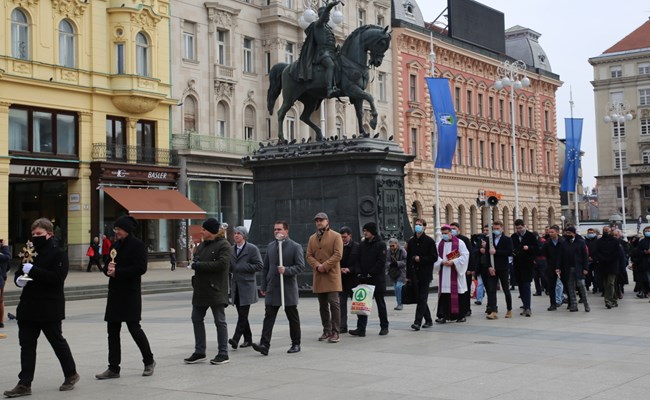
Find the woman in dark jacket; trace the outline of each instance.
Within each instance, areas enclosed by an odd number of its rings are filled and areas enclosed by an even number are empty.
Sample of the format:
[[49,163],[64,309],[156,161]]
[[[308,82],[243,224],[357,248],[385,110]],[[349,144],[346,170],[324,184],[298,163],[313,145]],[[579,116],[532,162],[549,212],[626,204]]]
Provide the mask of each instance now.
[[89,248],[89,252],[92,248],[92,255],[87,256],[89,257],[87,268],[86,272],[91,272],[93,263],[98,269],[101,273],[102,269],[100,262],[100,249],[99,238],[96,236],[90,244]]
[[121,349],[120,334],[122,322],[126,322],[128,330],[139,349],[142,355],[145,367],[142,376],[153,376],[155,363],[148,340],[140,325],[142,304],[141,299],[141,277],[147,270],[147,250],[145,245],[141,240],[134,236],[138,223],[132,216],[121,216],[114,224],[115,240],[109,252],[110,262],[104,267],[104,274],[110,278],[109,283],[105,317],[108,328],[108,357],[109,365],[107,370],[100,374],[95,375],[97,379],[120,378]]

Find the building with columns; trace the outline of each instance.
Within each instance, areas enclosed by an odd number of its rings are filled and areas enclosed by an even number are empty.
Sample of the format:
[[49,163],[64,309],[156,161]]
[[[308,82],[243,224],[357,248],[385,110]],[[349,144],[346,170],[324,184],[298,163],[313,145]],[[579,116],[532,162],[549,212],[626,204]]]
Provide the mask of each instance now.
[[[268,144],[277,140],[278,124],[276,114],[281,98],[275,104],[273,116],[267,110],[267,94],[270,68],[277,63],[289,63],[298,59],[305,35],[298,22],[305,8],[304,2],[293,0],[227,0],[218,2],[187,2],[172,8],[171,33],[171,59],[173,75],[173,97],[179,101],[171,111],[172,144],[179,157],[180,173],[179,188],[212,216],[233,226],[246,224],[252,217],[252,173],[241,166],[240,159],[259,147],[258,143]],[[368,24],[388,25],[390,18],[390,0],[371,1],[345,1],[345,6],[338,6],[343,15],[343,22],[333,29],[339,44],[357,27]],[[321,126],[325,137],[358,135],[354,107],[345,98],[324,100],[322,110],[314,113],[311,120]],[[391,97],[392,65],[391,56],[388,52],[382,66],[372,71],[368,91],[374,95],[379,114],[377,132],[386,139],[393,128]],[[303,105],[297,101],[284,120],[285,139],[300,142],[316,136],[299,118]],[[194,220],[191,225],[198,225],[200,221]],[[366,126],[370,116],[367,112]]]
[[521,215],[530,229],[537,230],[560,221],[560,199],[555,95],[562,82],[552,71],[547,57],[538,42],[540,34],[524,27],[517,26],[505,31],[507,57],[497,53],[448,36],[447,30],[435,28],[425,23],[418,5],[413,0],[393,0],[393,45],[395,138],[407,153],[415,155],[416,159],[407,166],[406,191],[407,204],[412,206],[412,217],[423,217],[429,221],[435,221],[434,164],[432,110],[424,78],[430,76],[431,64],[430,56],[432,39],[435,53],[435,76],[449,78],[457,119],[458,137],[452,169],[439,169],[441,223],[459,221],[465,234],[480,232],[480,225],[487,223],[487,210],[477,208],[476,200],[479,189],[498,191],[503,196],[492,218],[504,221],[506,232],[514,231],[514,181],[512,159],[512,127],[510,119],[510,93],[507,89],[497,90],[493,83],[498,79],[497,68],[505,60],[523,60],[527,65],[526,73],[531,82],[530,86],[516,91],[515,102],[519,199]]
[[[105,194],[105,187],[174,189],[179,169],[173,166],[170,150],[169,106],[176,103],[171,101],[171,87],[169,41],[169,0],[110,0],[96,1],[74,0],[5,0],[0,5],[0,19],[4,21],[0,45],[0,236],[8,240],[16,255],[30,237],[30,225],[36,218],[45,217],[55,222],[55,234],[61,245],[67,247],[72,267],[87,263],[86,250],[92,238],[100,233],[112,233],[112,221],[125,212],[124,202]],[[164,220],[144,217],[138,232],[153,253],[167,250],[172,243],[172,224]]]
[[[646,20],[643,24],[599,55],[589,59],[594,71],[593,85],[596,116],[596,125],[598,161],[598,197],[599,213],[601,218],[612,220],[615,215],[621,216],[623,211],[621,198],[620,167],[623,172],[623,193],[625,197],[625,213],[628,225],[635,225],[640,216],[644,221],[650,212],[650,20]],[[621,124],[604,122],[604,116],[608,114],[608,104],[621,103],[626,104],[634,118]],[[619,135],[621,150],[619,154]]]

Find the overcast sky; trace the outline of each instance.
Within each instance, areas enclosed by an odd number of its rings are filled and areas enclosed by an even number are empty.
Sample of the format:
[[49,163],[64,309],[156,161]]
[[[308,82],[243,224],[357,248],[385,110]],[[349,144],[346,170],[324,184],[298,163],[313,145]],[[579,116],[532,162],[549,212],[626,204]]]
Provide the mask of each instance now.
[[[478,0],[483,4],[505,13],[505,28],[520,25],[531,29],[541,34],[539,42],[546,53],[554,73],[558,74],[564,83],[557,93],[557,115],[558,138],[565,138],[564,119],[570,117],[570,87],[573,93],[574,108],[573,115],[577,118],[584,118],[582,149],[585,153],[583,160],[583,182],[585,186],[593,187],[596,182],[595,177],[598,173],[595,122],[596,118],[603,118],[605,110],[595,110],[593,88],[590,82],[593,78],[593,69],[587,60],[600,54],[647,21],[650,16],[650,0],[620,0],[616,2],[597,0],[524,0],[520,1],[506,0]],[[416,0],[426,21],[430,22],[446,8],[447,0]],[[635,99],[626,99],[633,105]]]

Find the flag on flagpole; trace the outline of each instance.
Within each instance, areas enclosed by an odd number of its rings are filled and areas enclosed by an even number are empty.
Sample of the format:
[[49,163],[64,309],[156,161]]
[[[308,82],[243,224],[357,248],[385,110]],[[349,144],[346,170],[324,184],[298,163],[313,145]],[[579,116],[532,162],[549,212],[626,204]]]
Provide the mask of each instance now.
[[569,192],[576,192],[576,186],[580,159],[583,118],[565,118],[565,134],[566,140],[565,144],[566,148],[565,157],[565,161],[560,191]]
[[455,152],[457,137],[457,122],[448,78],[426,78],[438,130],[438,138],[437,151],[435,163],[435,168],[444,168],[448,169],[452,168],[452,162]]

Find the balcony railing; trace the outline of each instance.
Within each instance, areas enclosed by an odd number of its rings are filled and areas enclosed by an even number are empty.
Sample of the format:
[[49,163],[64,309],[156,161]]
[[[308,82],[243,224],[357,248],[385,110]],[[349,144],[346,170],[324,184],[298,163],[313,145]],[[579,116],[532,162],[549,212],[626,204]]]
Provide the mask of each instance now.
[[173,141],[172,143],[174,150],[195,150],[208,151],[241,155],[246,155],[251,153],[256,147],[256,143],[250,140],[246,140],[221,137],[210,135],[203,135],[195,133],[186,133],[182,134],[173,134]]
[[219,79],[223,79],[233,81],[234,79],[234,74],[235,68],[219,64],[214,64],[215,70],[215,76]]
[[93,143],[92,159],[95,161],[108,161],[130,163],[135,163],[157,165],[175,165],[174,154],[168,149],[162,149],[139,146],[132,146],[101,143]]

